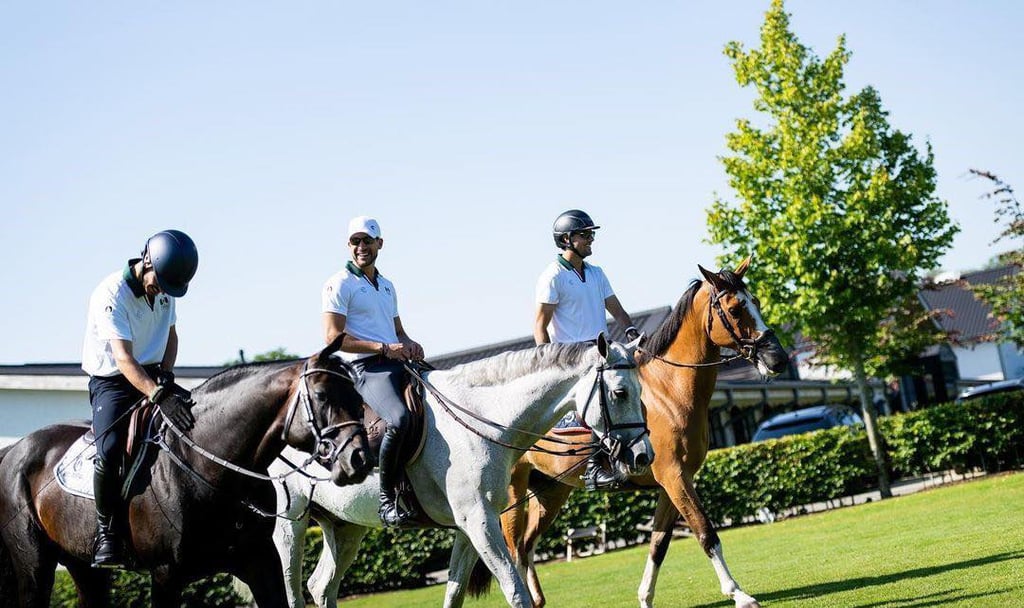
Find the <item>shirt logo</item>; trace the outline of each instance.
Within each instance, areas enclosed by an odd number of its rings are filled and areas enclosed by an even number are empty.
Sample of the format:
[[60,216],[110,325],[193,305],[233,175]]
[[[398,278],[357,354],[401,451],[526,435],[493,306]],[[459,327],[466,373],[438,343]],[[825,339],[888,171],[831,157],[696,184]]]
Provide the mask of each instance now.
[[384,287],[386,293],[389,294],[391,294],[391,291],[389,287],[387,286]]
[[106,313],[112,313],[113,311],[113,310],[112,306],[108,305],[104,309]]

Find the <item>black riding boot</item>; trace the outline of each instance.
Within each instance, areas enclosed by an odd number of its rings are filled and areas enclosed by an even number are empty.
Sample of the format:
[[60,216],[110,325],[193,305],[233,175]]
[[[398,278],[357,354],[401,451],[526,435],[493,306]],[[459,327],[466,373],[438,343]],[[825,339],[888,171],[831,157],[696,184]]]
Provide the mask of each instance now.
[[94,559],[92,564],[93,568],[121,568],[125,566],[125,558],[123,544],[115,525],[115,517],[120,505],[120,480],[117,467],[97,458],[94,462],[94,489],[97,518],[97,528],[94,544]]
[[401,526],[409,522],[416,515],[412,512],[403,510],[398,503],[398,485],[401,481],[400,464],[399,460],[402,441],[404,435],[399,428],[388,425],[382,437],[381,441],[379,462],[380,466],[380,500],[379,517],[386,527]]
[[[601,460],[601,452],[595,451],[588,459],[583,478],[585,489],[589,491],[608,490],[617,488],[621,485],[621,481],[613,473],[606,469]],[[596,436],[594,436],[592,441],[597,442]]]

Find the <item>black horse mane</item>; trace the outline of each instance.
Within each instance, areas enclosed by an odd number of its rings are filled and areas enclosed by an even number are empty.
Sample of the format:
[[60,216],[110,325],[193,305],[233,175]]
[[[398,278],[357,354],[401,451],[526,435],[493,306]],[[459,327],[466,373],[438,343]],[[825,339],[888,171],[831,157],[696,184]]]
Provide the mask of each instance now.
[[204,392],[214,392],[228,387],[235,384],[243,378],[265,370],[278,367],[282,368],[293,365],[303,359],[289,359],[239,364],[228,368],[212,376],[193,390]]
[[[683,321],[693,306],[694,297],[703,283],[700,279],[695,279],[690,284],[670,314],[643,344],[643,350],[654,355],[663,356],[678,333]],[[746,288],[741,277],[729,270],[721,270],[716,274],[730,291],[740,291]]]

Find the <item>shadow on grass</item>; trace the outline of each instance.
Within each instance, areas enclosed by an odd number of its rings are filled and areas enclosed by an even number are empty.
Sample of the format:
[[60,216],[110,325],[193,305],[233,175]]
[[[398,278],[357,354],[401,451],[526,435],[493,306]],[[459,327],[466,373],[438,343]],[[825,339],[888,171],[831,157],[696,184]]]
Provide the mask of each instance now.
[[[833,582],[828,582],[765,593],[754,593],[755,597],[760,601],[799,600],[809,600],[847,591],[873,586],[885,585],[912,578],[922,578],[954,571],[984,566],[1001,562],[1024,558],[1024,551],[1013,551],[974,559],[934,566],[919,568],[877,576],[851,578]],[[898,599],[894,598],[877,603],[863,604],[859,608],[872,608],[880,606],[897,606],[901,608],[917,608],[962,603],[964,600],[992,595],[998,592],[967,595],[961,595],[952,590],[921,597]],[[707,608],[733,606],[731,599],[699,605],[694,608]]]

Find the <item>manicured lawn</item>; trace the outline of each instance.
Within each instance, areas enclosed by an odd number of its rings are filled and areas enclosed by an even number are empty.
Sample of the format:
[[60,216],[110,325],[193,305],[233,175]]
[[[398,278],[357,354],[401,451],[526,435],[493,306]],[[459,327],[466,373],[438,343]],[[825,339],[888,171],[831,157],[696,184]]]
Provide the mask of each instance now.
[[[730,569],[745,590],[766,606],[839,607],[1024,606],[1024,474],[1018,472],[926,491],[905,497],[786,520],[772,524],[723,531],[721,537]],[[539,569],[550,607],[636,606],[635,592],[646,558],[645,546],[574,561],[545,564]],[[693,539],[675,540],[659,577],[657,603],[661,606],[733,606],[720,594],[713,570]],[[343,608],[436,607],[443,603],[444,586],[342,600]],[[495,584],[487,599],[467,600],[465,606],[485,608],[506,606]]]

